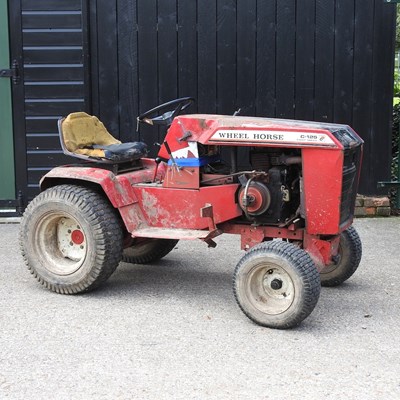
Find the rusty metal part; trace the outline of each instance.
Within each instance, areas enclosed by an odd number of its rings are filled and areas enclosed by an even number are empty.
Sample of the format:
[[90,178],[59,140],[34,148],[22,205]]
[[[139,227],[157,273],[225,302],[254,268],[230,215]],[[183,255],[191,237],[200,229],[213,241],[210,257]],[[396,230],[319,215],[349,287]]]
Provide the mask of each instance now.
[[[256,177],[257,176],[263,176],[267,177],[269,175],[265,172],[263,171],[259,171],[253,170],[251,171],[242,171],[235,173],[224,175],[226,178],[230,177],[234,177],[242,175],[248,175]],[[221,179],[221,175],[218,175],[217,177],[201,181],[202,182],[199,183],[204,184],[220,179]]]

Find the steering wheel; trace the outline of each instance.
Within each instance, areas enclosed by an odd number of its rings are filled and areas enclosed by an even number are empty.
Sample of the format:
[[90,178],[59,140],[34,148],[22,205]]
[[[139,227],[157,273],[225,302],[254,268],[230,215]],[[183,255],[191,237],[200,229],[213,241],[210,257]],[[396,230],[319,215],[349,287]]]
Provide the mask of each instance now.
[[146,123],[150,125],[159,125],[168,126],[172,124],[173,119],[183,111],[189,107],[195,100],[191,97],[182,97],[184,98],[179,98],[160,105],[145,112],[141,114],[137,117],[137,121]]

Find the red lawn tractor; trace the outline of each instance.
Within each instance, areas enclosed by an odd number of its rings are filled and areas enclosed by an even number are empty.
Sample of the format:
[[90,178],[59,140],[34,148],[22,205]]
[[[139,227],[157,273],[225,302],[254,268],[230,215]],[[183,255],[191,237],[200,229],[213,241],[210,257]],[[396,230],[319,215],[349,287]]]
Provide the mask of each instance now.
[[[310,314],[318,301],[321,285],[336,286],[348,279],[358,267],[361,257],[361,242],[352,222],[362,154],[362,139],[347,125],[224,115],[179,115],[193,102],[193,98],[181,98],[159,106],[139,116],[138,123],[169,127],[156,159],[147,158],[147,148],[143,142],[121,143],[108,133],[104,126],[97,118],[84,113],[74,113],[58,122],[63,153],[79,158],[78,163],[55,168],[43,177],[40,183],[42,192],[29,204],[22,220],[20,238],[22,253],[28,268],[41,284],[57,293],[74,294],[92,290],[108,279],[121,261],[140,264],[154,263],[172,251],[179,240],[200,240],[212,247],[216,245],[214,238],[224,233],[240,235],[242,249],[246,251],[235,268],[233,289],[238,305],[249,318],[260,325],[280,329],[296,326]],[[230,166],[220,157],[223,150],[225,159],[230,157]]]

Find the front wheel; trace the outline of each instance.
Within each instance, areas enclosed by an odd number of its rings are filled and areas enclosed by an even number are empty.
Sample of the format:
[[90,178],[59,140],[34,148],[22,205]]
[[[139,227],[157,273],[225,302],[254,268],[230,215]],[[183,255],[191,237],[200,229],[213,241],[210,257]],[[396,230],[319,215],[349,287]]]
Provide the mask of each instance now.
[[28,206],[21,221],[20,238],[20,245],[23,257],[30,271],[40,283],[50,290],[64,294],[72,294],[89,291],[97,287],[113,273],[121,259],[123,242],[121,225],[114,209],[104,197],[93,191],[83,187],[72,185],[61,185],[46,190],[37,196]]
[[252,248],[239,262],[235,271],[233,284],[235,297],[239,306],[246,315],[257,324],[271,328],[284,329],[296,326],[311,313],[318,301],[321,287],[319,275],[314,263],[307,252],[290,243],[279,241],[263,242]]
[[332,287],[340,285],[354,274],[360,263],[362,255],[362,244],[359,236],[354,227],[351,226],[341,234],[339,245],[338,258],[335,263],[323,269],[320,273],[321,282],[322,286]]

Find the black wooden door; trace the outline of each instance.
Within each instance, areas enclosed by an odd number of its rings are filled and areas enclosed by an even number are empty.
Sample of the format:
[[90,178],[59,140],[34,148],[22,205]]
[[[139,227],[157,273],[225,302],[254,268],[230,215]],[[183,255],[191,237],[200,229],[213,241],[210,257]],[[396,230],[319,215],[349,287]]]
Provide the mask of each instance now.
[[[58,143],[56,120],[72,111],[87,110],[100,117],[112,134],[124,141],[136,140],[136,116],[147,109],[178,96],[194,96],[198,104],[189,111],[231,114],[241,106],[244,115],[250,115],[338,122],[351,124],[366,141],[360,191],[365,194],[377,194],[376,181],[390,179],[390,139],[396,5],[379,0],[93,0],[9,0],[12,56],[22,66],[21,83],[13,86],[17,187],[25,202],[38,192],[38,179],[52,167],[66,162]],[[162,134],[145,128],[139,137],[150,145],[162,139]],[[241,162],[247,158],[240,153]],[[152,147],[153,156],[158,147]]]
[[12,58],[18,61],[20,68],[20,83],[13,88],[14,131],[16,155],[16,180],[17,190],[25,205],[38,191],[38,183],[41,176],[54,166],[71,161],[62,154],[58,138],[57,119],[71,112],[90,109],[88,78],[87,13],[85,0],[14,0],[9,2],[11,35],[11,47]]
[[[119,132],[123,140],[130,140],[135,131],[137,114],[159,103],[180,96],[194,96],[198,103],[190,112],[231,114],[240,107],[243,115],[290,118],[350,124],[366,140],[360,192],[366,194],[377,194],[377,181],[389,179],[390,173],[390,147],[396,5],[382,0],[120,0],[96,1],[91,2],[91,31],[93,70],[93,110],[113,132]],[[162,140],[157,131],[142,130],[141,138],[150,144]],[[240,162],[247,161],[242,153]]]

